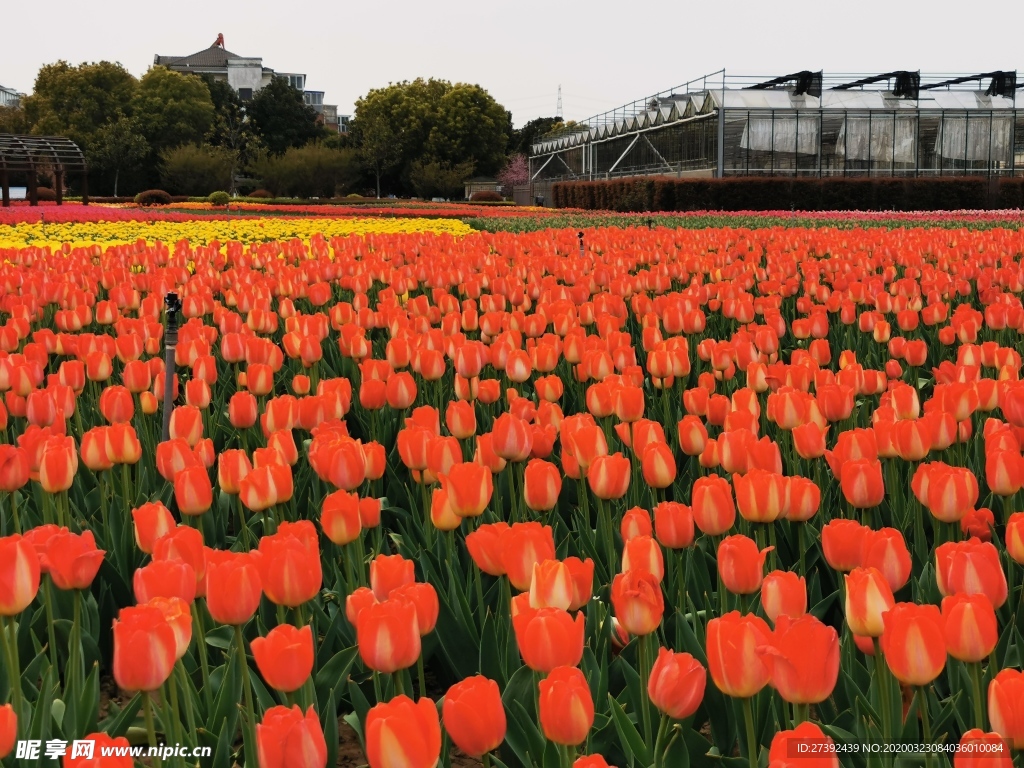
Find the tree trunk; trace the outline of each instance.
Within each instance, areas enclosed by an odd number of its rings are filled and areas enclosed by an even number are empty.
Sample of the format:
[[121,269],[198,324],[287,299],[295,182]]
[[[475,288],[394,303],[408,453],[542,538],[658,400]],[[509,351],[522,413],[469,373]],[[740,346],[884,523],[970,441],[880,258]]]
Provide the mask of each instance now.
[[381,174],[379,170],[377,170],[375,176],[376,174],[376,196],[379,201],[380,198],[380,180]]
[[118,187],[119,169],[115,169],[115,176],[114,183],[113,192],[115,199],[118,195]]

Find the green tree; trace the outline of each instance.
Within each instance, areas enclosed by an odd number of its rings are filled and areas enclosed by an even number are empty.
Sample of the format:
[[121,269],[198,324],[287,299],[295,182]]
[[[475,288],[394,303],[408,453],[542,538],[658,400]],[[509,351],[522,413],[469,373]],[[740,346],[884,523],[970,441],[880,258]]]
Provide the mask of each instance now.
[[476,85],[452,84],[446,80],[422,79],[406,81],[371,90],[357,102],[352,128],[353,139],[369,169],[376,175],[376,164],[368,159],[378,154],[377,149],[381,142],[392,148],[385,156],[392,160],[392,152],[398,155],[380,172],[381,183],[408,191],[415,188],[411,176],[414,164],[418,163],[421,186],[425,166],[437,163],[436,168],[451,171],[468,162],[484,173],[495,173],[503,162],[509,127],[508,113],[483,89]]
[[170,193],[197,196],[205,196],[215,191],[226,191],[232,183],[232,174],[237,162],[237,155],[228,148],[187,144],[165,150],[161,155],[161,181]]
[[28,132],[29,128],[29,124],[24,109],[17,107],[0,106],[0,133],[19,134],[24,134]]
[[440,99],[428,139],[427,148],[428,154],[441,162],[454,166],[464,163],[473,163],[478,174],[491,175],[496,174],[505,161],[505,153],[510,127],[509,113],[491,97],[489,93],[478,85],[456,84]]
[[319,124],[317,111],[304,103],[302,92],[291,86],[285,78],[275,77],[269,84],[256,93],[246,110],[255,131],[272,155],[280,155],[292,147],[300,147],[312,141],[326,136],[326,130]]
[[360,124],[359,156],[365,167],[372,172],[375,178],[377,199],[381,197],[381,178],[396,166],[401,158],[401,138],[394,129],[391,119],[383,114],[375,113],[365,115]]
[[113,114],[131,114],[131,104],[138,85],[137,79],[119,64],[104,61],[73,66],[63,60],[42,67],[36,77],[33,94],[25,98],[23,104],[27,121],[33,133],[47,135],[60,135],[69,137],[84,150],[89,149],[98,131],[107,124]]
[[188,74],[181,74],[160,66],[154,66],[142,77],[132,102],[132,114],[138,121],[140,130],[150,144],[153,154],[158,155],[166,150],[185,144],[201,142],[209,130],[214,118],[214,108],[209,89],[201,78]]
[[88,153],[90,165],[114,174],[113,185],[113,195],[117,197],[119,177],[122,171],[135,167],[148,156],[150,149],[148,142],[142,134],[137,119],[120,115],[117,119],[101,127],[97,132]]
[[246,166],[260,155],[263,145],[246,113],[245,107],[234,90],[224,81],[216,80],[211,76],[204,74],[203,78],[209,88],[214,109],[214,118],[210,129],[206,137],[206,143],[212,146],[225,148],[233,151],[237,160],[236,166],[232,171],[232,183],[229,191],[234,192],[234,179],[239,168]]

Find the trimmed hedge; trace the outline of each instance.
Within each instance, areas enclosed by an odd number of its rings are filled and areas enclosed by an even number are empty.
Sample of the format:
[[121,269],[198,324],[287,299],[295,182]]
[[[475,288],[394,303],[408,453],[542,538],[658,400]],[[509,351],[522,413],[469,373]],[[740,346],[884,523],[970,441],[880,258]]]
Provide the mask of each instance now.
[[552,201],[555,207],[632,212],[658,211],[745,210],[958,210],[1011,209],[1024,207],[1024,178],[1005,178],[994,182],[985,177],[905,178],[808,178],[762,177],[682,179],[667,177],[635,177],[601,181],[559,182],[552,185]]

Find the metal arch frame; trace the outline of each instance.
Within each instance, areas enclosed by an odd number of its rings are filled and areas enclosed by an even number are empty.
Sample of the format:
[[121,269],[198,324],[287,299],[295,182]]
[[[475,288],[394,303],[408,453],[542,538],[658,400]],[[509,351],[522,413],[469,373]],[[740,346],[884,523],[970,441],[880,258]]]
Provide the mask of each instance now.
[[63,181],[66,173],[75,172],[80,173],[82,184],[82,203],[88,205],[87,175],[88,167],[83,153],[76,143],[65,137],[0,134],[0,185],[3,207],[10,206],[9,172],[28,172],[28,192],[30,205],[38,205],[38,196],[35,175],[38,165],[49,163],[54,166],[56,181],[56,204],[63,205]]

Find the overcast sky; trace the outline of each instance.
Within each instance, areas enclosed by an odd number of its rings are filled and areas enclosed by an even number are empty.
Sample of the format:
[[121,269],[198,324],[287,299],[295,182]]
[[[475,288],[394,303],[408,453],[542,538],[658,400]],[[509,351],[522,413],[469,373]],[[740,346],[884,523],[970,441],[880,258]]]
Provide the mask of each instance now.
[[223,32],[228,50],[242,56],[262,56],[264,65],[281,72],[307,73],[307,89],[326,91],[325,100],[346,114],[368,89],[420,76],[481,84],[512,113],[515,124],[555,113],[558,85],[562,87],[563,113],[567,119],[582,119],[722,68],[737,74],[780,75],[804,69],[862,73],[906,69],[933,72],[979,73],[996,69],[1019,69],[1024,80],[1024,54],[1019,53],[1024,14],[1020,0],[990,0],[972,5],[948,0],[870,0],[832,4],[820,0],[701,2],[662,0],[521,0],[501,3],[482,0],[297,0],[236,0],[229,2],[182,0],[152,4],[131,0],[3,0],[2,25],[8,31],[0,49],[0,84],[30,93],[39,65],[63,58],[71,63],[113,59],[138,76],[152,65],[154,55],[186,55],[207,47]]

